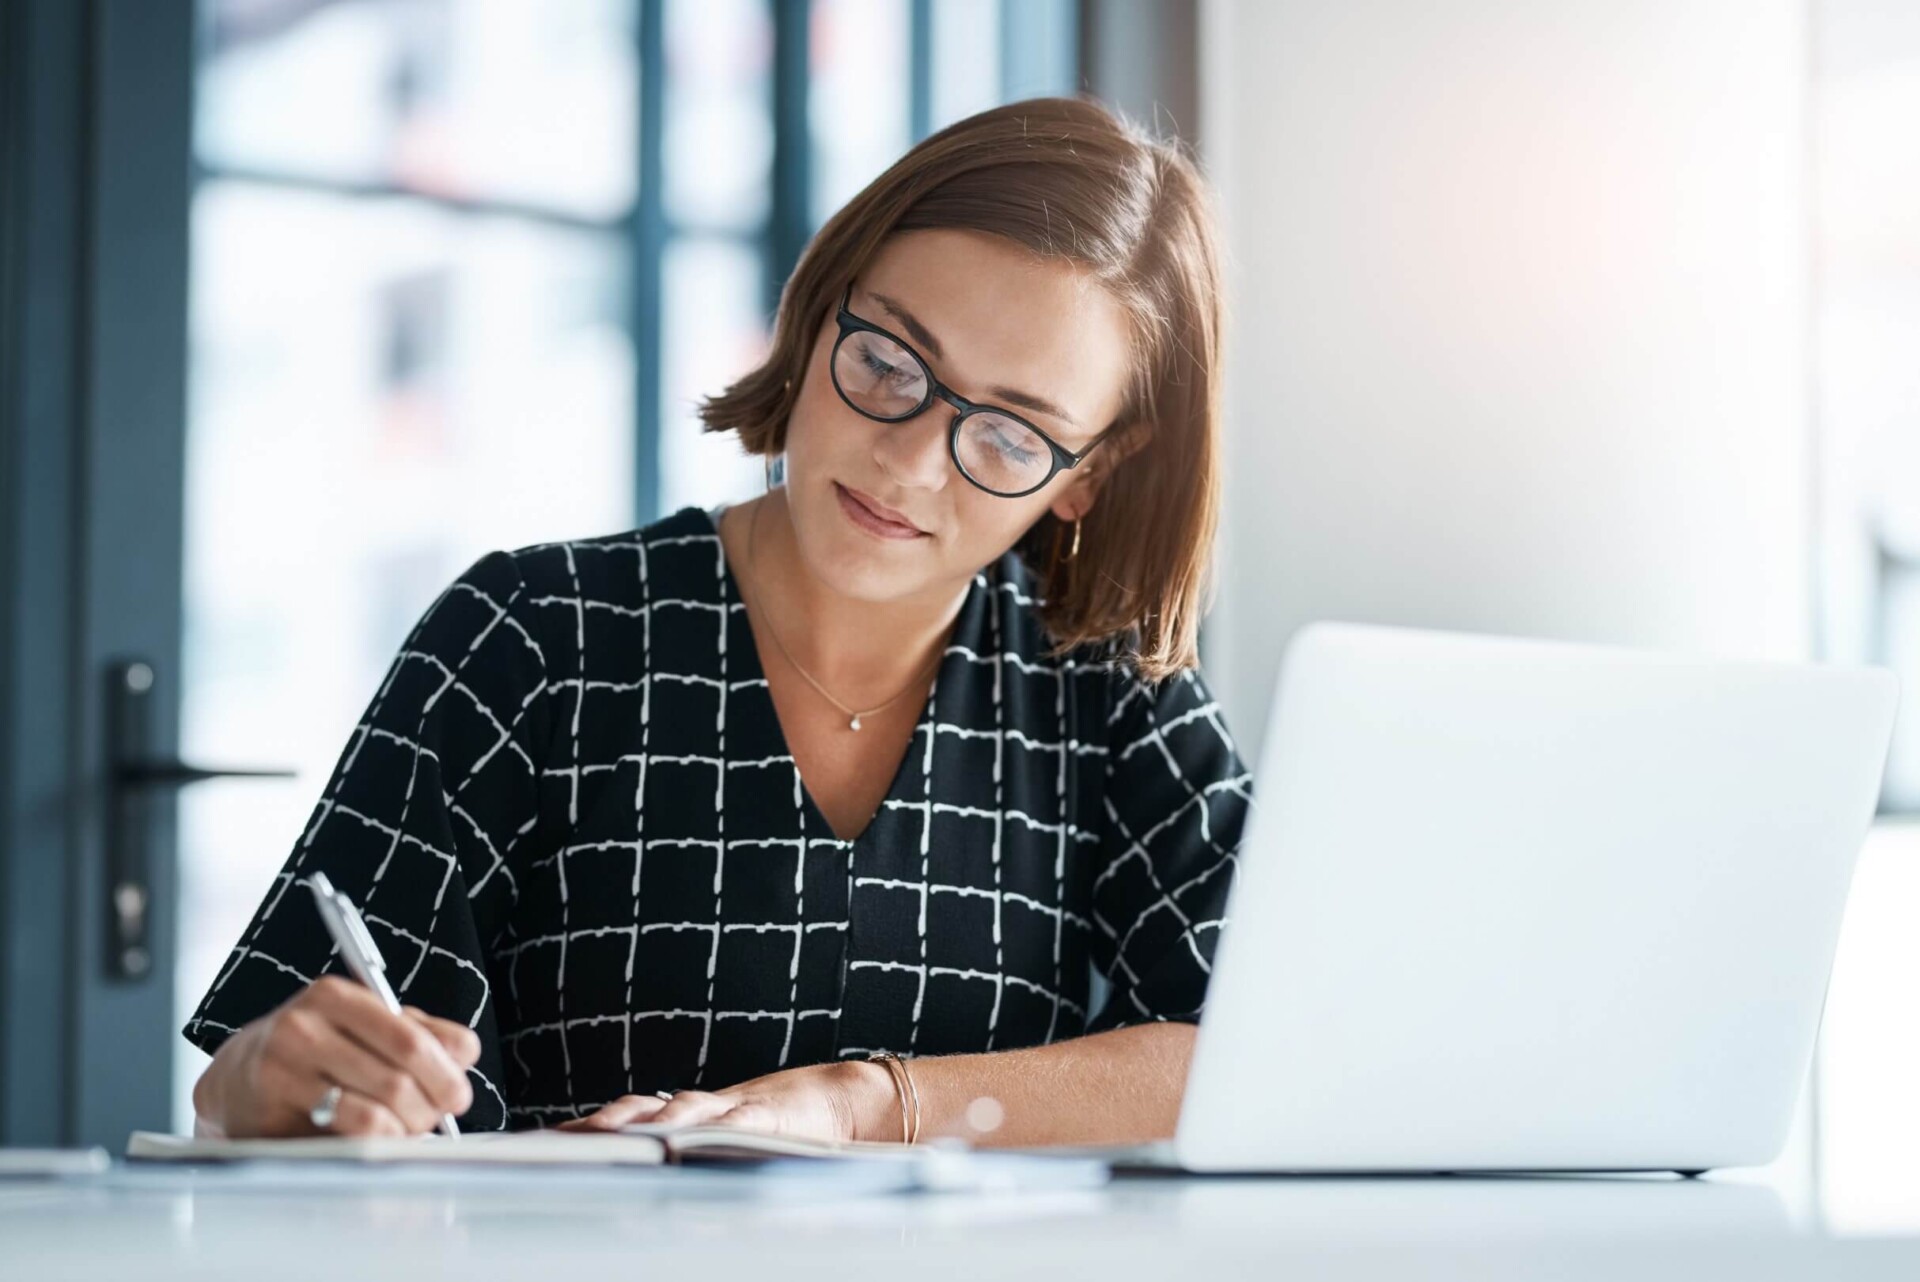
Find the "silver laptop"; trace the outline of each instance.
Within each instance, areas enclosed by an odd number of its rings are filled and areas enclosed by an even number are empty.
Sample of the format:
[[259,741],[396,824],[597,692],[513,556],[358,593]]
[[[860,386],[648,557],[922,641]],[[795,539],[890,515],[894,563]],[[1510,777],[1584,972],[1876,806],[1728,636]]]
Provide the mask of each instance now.
[[1723,662],[1617,649],[1321,623],[1303,630],[1288,648],[1256,778],[1256,798],[1170,1158],[1190,1171],[1685,1171],[1767,1163],[1781,1153],[1810,1061],[1855,859],[1873,815],[1898,699],[1897,681],[1885,670]]

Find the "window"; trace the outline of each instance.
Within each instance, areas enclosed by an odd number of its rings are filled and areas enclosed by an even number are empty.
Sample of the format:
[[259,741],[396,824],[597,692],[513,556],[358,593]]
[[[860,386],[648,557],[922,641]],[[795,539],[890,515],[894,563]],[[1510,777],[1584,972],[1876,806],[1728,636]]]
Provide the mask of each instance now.
[[695,406],[757,362],[768,346],[771,313],[765,293],[773,209],[773,93],[774,19],[769,0],[667,0],[665,16],[664,239],[659,260],[661,315],[660,362],[659,509],[666,513],[690,504],[706,507],[756,493],[762,484],[762,465],[744,454],[731,436],[702,435]]

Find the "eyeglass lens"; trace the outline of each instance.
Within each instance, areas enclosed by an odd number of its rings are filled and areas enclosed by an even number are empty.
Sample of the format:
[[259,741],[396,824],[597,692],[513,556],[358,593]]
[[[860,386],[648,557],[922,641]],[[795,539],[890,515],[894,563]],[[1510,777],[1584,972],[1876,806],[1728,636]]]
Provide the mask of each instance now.
[[[923,410],[932,392],[924,368],[910,352],[886,336],[858,329],[847,333],[834,350],[834,374],[840,390],[857,409],[878,419],[901,420]],[[970,478],[987,489],[1006,494],[1016,494],[1033,489],[1047,479],[1052,467],[1052,453],[1044,439],[1018,421],[985,409],[964,416],[955,448],[960,464]]]

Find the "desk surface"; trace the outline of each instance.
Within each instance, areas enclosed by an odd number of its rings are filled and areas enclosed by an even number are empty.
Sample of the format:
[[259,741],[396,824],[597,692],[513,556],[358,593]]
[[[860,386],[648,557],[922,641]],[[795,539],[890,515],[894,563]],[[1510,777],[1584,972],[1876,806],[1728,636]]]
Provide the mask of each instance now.
[[1377,1279],[1398,1277],[1521,1278],[1920,1278],[1920,1236],[1838,1236],[1790,1208],[1773,1186],[1731,1178],[1567,1178],[1124,1179],[1101,1188],[1015,1193],[862,1195],[824,1183],[757,1181],[752,1175],[664,1171],[615,1176],[555,1172],[515,1174],[511,1184],[427,1175],[301,1188],[193,1170],[119,1170],[88,1181],[0,1184],[0,1278],[326,1277],[330,1279],[547,1277],[555,1282],[634,1276],[765,1279],[809,1272],[855,1279],[923,1276],[1204,1279],[1245,1276]]

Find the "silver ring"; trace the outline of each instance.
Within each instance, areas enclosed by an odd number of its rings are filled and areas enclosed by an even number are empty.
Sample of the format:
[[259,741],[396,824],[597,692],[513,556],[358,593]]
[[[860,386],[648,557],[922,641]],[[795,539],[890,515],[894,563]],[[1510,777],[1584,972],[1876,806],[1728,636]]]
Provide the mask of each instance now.
[[670,1101],[674,1098],[675,1092],[663,1090],[656,1090],[653,1094],[658,1098],[665,1101]]
[[336,1119],[338,1106],[343,1094],[342,1088],[337,1085],[331,1085],[319,1100],[309,1111],[309,1118],[314,1127],[322,1131],[329,1130]]

